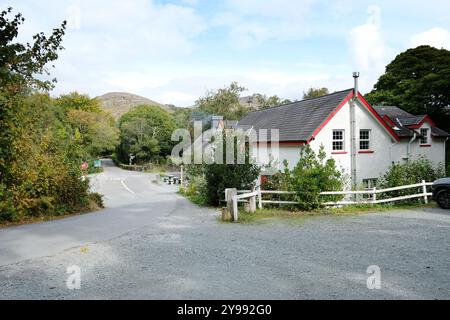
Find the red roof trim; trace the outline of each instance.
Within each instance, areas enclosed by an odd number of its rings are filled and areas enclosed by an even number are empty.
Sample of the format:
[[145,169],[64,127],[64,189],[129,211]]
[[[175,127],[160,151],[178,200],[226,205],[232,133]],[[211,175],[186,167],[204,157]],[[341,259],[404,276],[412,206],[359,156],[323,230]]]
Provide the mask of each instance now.
[[[352,90],[347,96],[333,111],[317,129],[313,133],[311,137],[308,141],[309,144],[317,135],[340,110],[349,100],[353,98],[354,94]],[[396,141],[400,141],[400,139],[390,127],[383,120],[379,115],[358,91],[358,98],[363,104],[374,116],[391,135]]]
[[428,115],[425,115],[424,117],[419,124],[415,125],[406,126],[409,128],[415,129],[419,129],[425,122],[427,122],[433,127],[435,127],[435,123],[432,120]]
[[389,116],[385,115],[384,114],[383,119],[384,121],[388,122],[391,126],[395,126],[395,124],[391,119]]
[[325,120],[313,133],[308,141],[309,144],[317,135],[340,110],[349,100],[353,98],[354,94],[352,90],[344,99],[333,111]]
[[359,94],[358,92],[358,97],[359,99],[367,108],[375,117],[386,129],[392,136],[396,141],[400,141],[400,139],[393,130],[393,129],[388,126],[374,109],[365,99],[360,92]]

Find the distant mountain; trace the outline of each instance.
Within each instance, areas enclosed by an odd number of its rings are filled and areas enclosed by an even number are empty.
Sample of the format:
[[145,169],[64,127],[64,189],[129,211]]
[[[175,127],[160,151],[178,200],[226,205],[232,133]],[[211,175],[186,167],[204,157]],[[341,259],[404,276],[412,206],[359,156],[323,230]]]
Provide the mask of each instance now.
[[172,105],[165,105],[141,96],[134,94],[122,92],[111,92],[97,97],[101,104],[102,108],[109,112],[117,119],[122,115],[128,112],[134,107],[141,105],[155,105],[159,106],[163,109],[170,113],[174,112],[176,108]]

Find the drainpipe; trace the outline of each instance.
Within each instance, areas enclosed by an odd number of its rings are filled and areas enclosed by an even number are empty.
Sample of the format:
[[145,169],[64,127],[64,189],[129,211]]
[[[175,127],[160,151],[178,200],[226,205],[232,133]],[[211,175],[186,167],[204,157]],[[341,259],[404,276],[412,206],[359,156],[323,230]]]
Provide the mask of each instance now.
[[350,103],[350,139],[351,145],[350,143],[351,159],[351,172],[352,188],[356,190],[357,184],[357,179],[356,162],[357,150],[356,145],[357,147],[356,134],[356,116],[355,114],[356,104],[358,100],[358,81],[360,76],[359,72],[353,72],[354,84],[354,96]]
[[409,142],[408,141],[407,149],[407,153],[405,158],[407,162],[408,160],[409,162],[410,152],[410,148],[413,142],[416,140],[417,136],[416,131],[415,133],[414,131],[413,136]]

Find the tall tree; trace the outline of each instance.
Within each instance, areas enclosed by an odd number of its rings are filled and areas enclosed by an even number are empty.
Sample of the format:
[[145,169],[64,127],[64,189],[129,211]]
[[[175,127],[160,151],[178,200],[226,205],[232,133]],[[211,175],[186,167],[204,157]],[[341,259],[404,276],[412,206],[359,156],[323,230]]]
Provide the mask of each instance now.
[[222,115],[226,119],[233,120],[237,120],[239,119],[248,112],[247,108],[240,103],[240,94],[247,89],[234,82],[232,82],[229,87],[223,88],[213,91],[209,91],[204,97],[200,97],[196,102],[199,110],[207,114],[214,115]]
[[445,130],[450,131],[450,51],[443,49],[438,49],[428,46],[421,46],[405,51],[397,56],[386,68],[385,74],[381,76],[375,85],[373,91],[365,96],[372,104],[391,105],[395,105],[413,114],[428,114],[436,122],[438,126]]
[[329,94],[329,89],[325,87],[321,88],[312,88],[312,87],[308,89],[307,92],[303,92],[303,99],[309,99],[323,96]]
[[143,105],[135,108],[125,114],[119,119],[120,137],[120,144],[118,148],[119,159],[123,162],[128,162],[128,155],[131,153],[135,155],[138,162],[152,161],[156,162],[170,154],[174,143],[171,139],[172,132],[176,127],[175,121],[171,115],[159,107],[155,106]]
[[288,103],[292,102],[291,101],[287,99],[282,99],[276,95],[267,97],[267,96],[262,94],[256,93],[251,96],[250,99],[251,104],[254,104],[257,110],[267,109],[276,106]]
[[51,88],[56,80],[42,80],[42,75],[48,75],[49,71],[47,67],[47,64],[57,59],[59,50],[64,49],[61,45],[62,40],[65,30],[66,22],[64,21],[60,27],[53,30],[52,34],[48,36],[41,32],[33,36],[33,42],[24,44],[17,41],[20,26],[26,21],[20,13],[16,14],[11,18],[12,8],[8,8],[0,13],[0,128],[0,183],[9,183],[11,179],[10,165],[13,160],[16,153],[14,147],[14,140],[18,138],[17,128],[20,126],[17,116],[17,106],[20,100],[20,95],[35,90],[47,90]]

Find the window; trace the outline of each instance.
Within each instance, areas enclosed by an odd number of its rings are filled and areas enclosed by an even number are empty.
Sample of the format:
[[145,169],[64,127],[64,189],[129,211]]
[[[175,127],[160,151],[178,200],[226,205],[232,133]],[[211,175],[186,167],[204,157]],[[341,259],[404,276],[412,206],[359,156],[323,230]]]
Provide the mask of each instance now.
[[428,134],[429,129],[427,128],[424,128],[420,129],[421,138],[420,139],[420,144],[425,145],[429,143]]
[[371,131],[367,129],[362,129],[361,131],[360,129],[359,145],[359,149],[362,150],[370,150],[370,141]]
[[344,130],[333,130],[332,150],[335,151],[344,151]]

